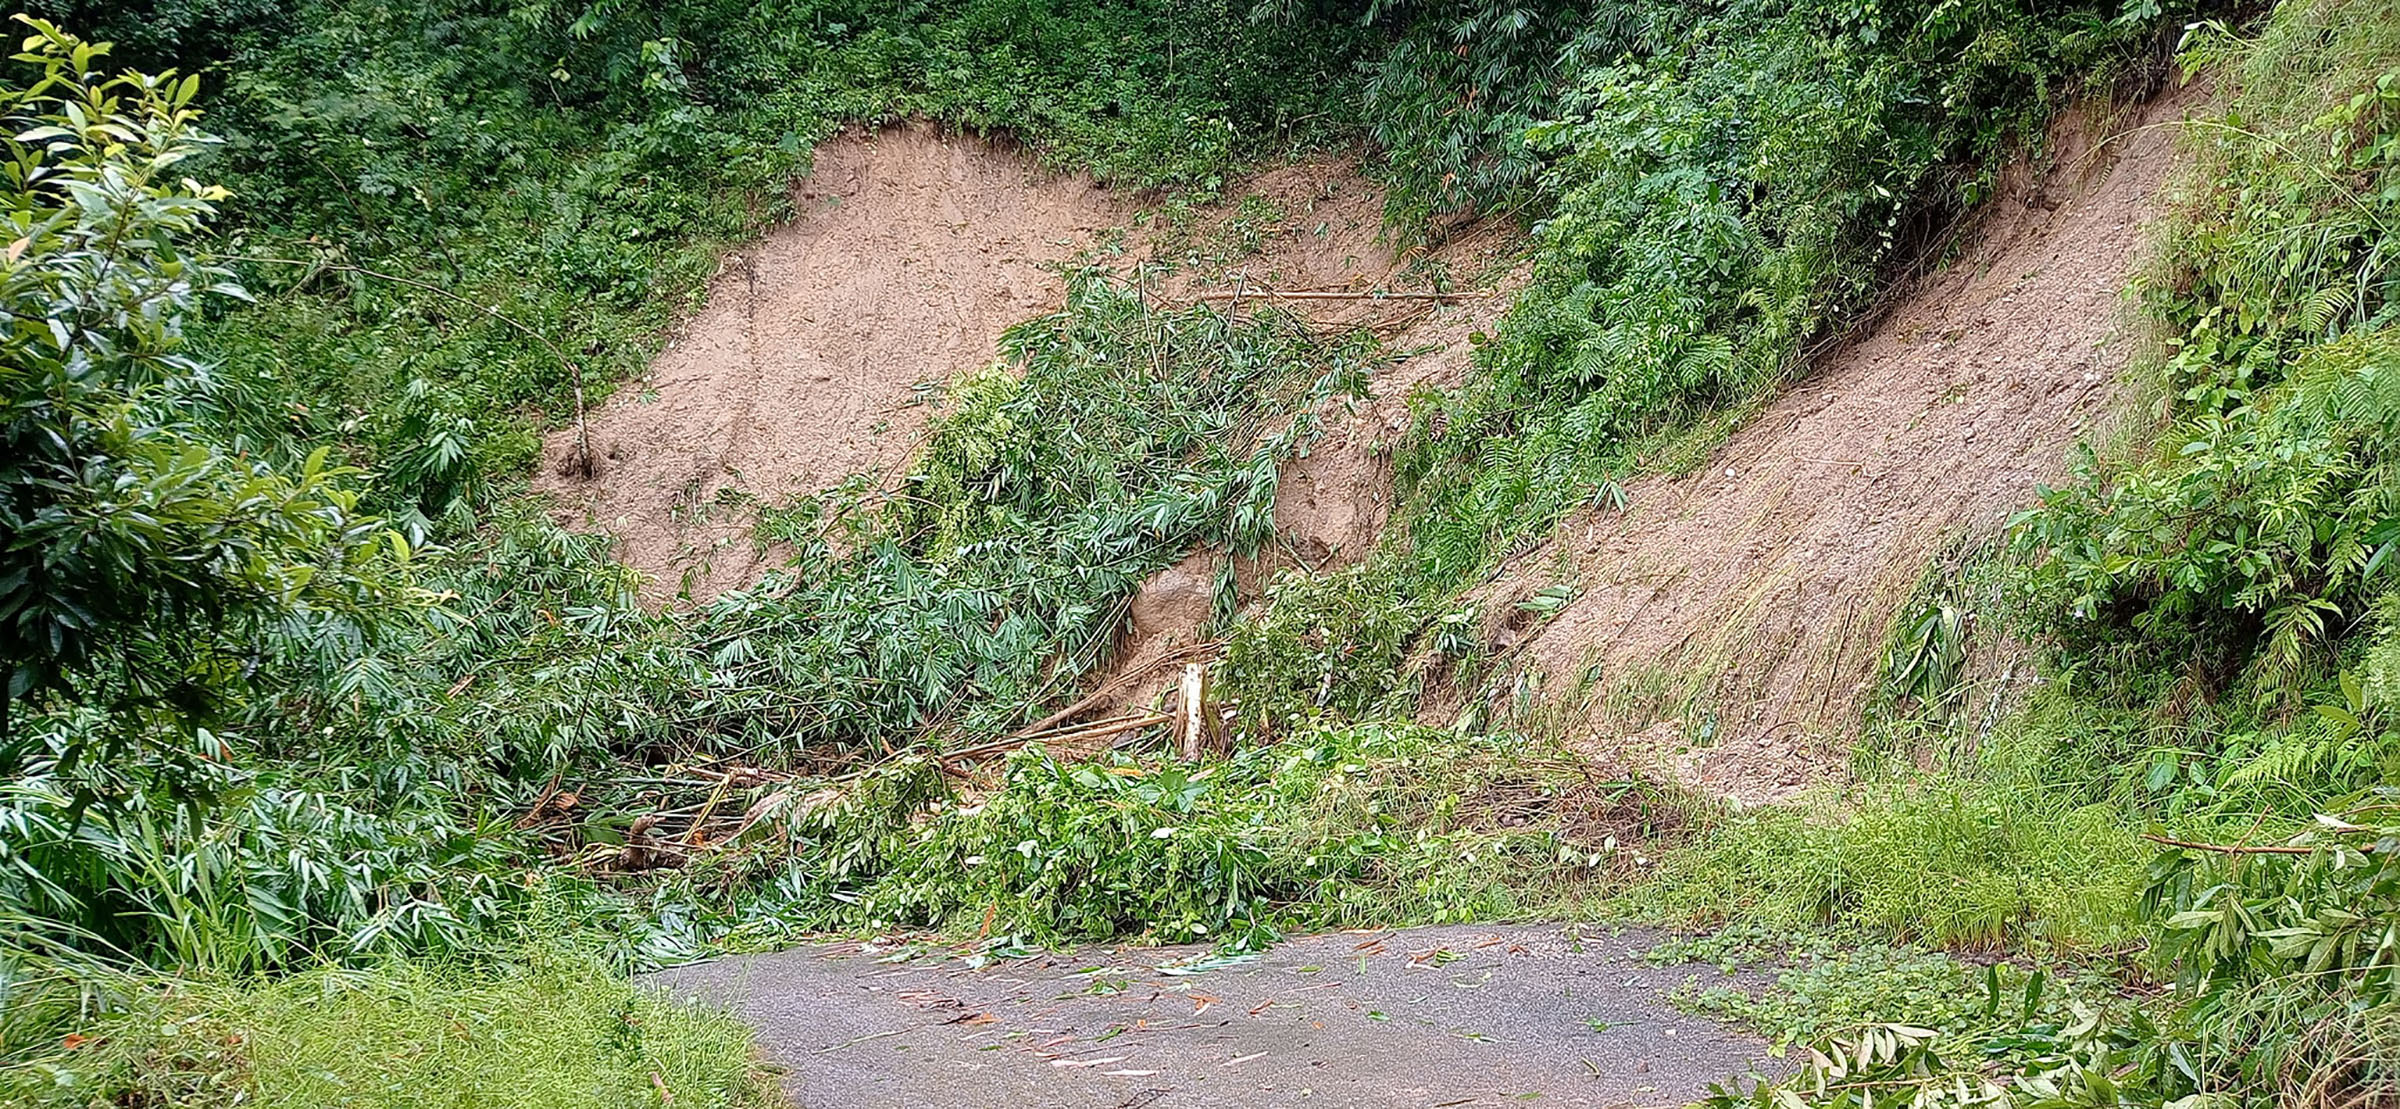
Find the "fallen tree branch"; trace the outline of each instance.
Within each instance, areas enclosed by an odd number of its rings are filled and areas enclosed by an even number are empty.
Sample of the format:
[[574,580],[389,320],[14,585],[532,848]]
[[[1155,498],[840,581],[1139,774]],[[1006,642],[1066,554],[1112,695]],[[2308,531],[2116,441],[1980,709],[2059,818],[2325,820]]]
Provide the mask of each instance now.
[[1172,721],[1175,714],[1151,714],[1123,717],[1051,732],[1025,734],[943,754],[937,757],[946,768],[954,763],[1010,751],[1035,742],[1096,739]]
[[1020,730],[1011,739],[1037,734],[1087,711],[1139,679],[1195,655],[1212,652],[1222,647],[1224,642],[1217,640],[1204,640],[1177,648],[1108,680],[1081,699]]
[[[2144,834],[2141,838],[2165,846],[2223,854],[2245,855],[2250,854],[2298,855],[2312,854],[2333,845],[2274,845],[2218,844],[2180,840],[2156,835]],[[2342,845],[2365,853],[2374,851],[2373,845]]]
[[1236,301],[1251,298],[1314,301],[1421,300],[1448,302],[1489,298],[1498,294],[1492,291],[1460,292],[1388,291],[1282,291],[1270,289],[1239,289],[1228,291],[1210,291],[1193,294],[1194,301]]

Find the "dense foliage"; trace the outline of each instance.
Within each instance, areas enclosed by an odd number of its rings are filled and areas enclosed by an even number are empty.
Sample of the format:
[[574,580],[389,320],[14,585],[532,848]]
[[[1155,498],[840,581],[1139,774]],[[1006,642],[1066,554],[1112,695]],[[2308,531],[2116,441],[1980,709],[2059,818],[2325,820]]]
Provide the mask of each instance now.
[[[2395,657],[2391,557],[2392,219],[2399,209],[2400,27],[2376,4],[2318,0],[2282,5],[2257,29],[2195,28],[2185,58],[2223,84],[2224,108],[2188,129],[2192,161],[2141,301],[2166,338],[2153,366],[2160,427],[2087,454],[2077,478],[2017,520],[2013,557],[1978,573],[1997,582],[1950,598],[2016,620],[2046,651],[2054,681],[1997,733],[1943,756],[1964,779],[1897,786],[1838,824],[1808,828],[1753,823],[1710,844],[1712,854],[1837,849],[1877,889],[1932,874],[1934,896],[1899,906],[1873,898],[1797,900],[1824,885],[1768,881],[1765,919],[1793,922],[1807,916],[1956,942],[1955,890],[2017,888],[1984,918],[2000,931],[2070,945],[2142,943],[2141,967],[2175,988],[2142,1003],[2096,996],[2071,1013],[1908,1021],[1891,1012],[1841,1036],[1789,1083],[1718,1097],[1717,1105],[2326,1105],[2376,1102],[2400,1085],[2400,1004],[2395,1004],[2400,837],[2390,820],[2400,763],[2390,668]],[[1994,844],[1987,854],[1919,862],[1934,837],[1889,840],[1941,796],[1962,790],[1987,810],[2039,814],[2028,838],[1946,834],[1937,842]],[[1725,908],[1727,874],[1760,869],[1760,859],[1692,856],[1679,891]],[[2161,844],[2133,840],[2145,822]]]
[[[308,1103],[329,1088],[446,1092],[504,1080],[535,1096],[749,1105],[759,1096],[736,1036],[523,938],[553,918],[620,967],[829,929],[941,928],[1001,947],[1108,937],[1259,943],[1292,928],[1569,911],[1657,865],[1632,903],[1671,918],[1843,932],[1769,995],[1689,1000],[1825,1048],[1791,1082],[1721,1095],[1720,1104],[2205,1104],[2339,1098],[2393,1077],[2394,887],[2400,627],[2392,226],[2400,207],[2400,26],[2370,0],[2287,0],[2256,25],[2197,25],[2184,62],[2218,75],[2229,108],[2191,131],[2196,158],[2141,303],[2164,330],[2157,434],[2102,447],[2016,526],[2011,556],[1926,587],[1891,647],[1892,705],[1860,759],[1867,785],[1835,811],[1709,812],[1524,738],[1399,723],[1424,701],[1493,679],[1471,590],[1504,554],[1640,470],[1685,465],[1945,240],[2060,97],[2149,88],[2187,10],[2150,2],[1372,0],[1100,4],[1081,0],[486,5],[458,0],[58,0],[39,9],[125,42],[112,56],[39,22],[6,81],[11,239],[0,265],[0,658],[11,674],[0,752],[0,1088],[68,1100]],[[647,611],[603,539],[561,531],[521,490],[540,436],[645,362],[731,242],[787,212],[783,187],[832,129],[914,116],[1017,140],[1047,162],[1196,200],[1273,153],[1362,142],[1401,240],[1442,236],[1470,212],[1527,218],[1530,282],[1457,390],[1415,397],[1393,533],[1363,566],[1275,581],[1218,668],[1245,743],[1204,768],[1128,749],[1075,761],[1028,749],[980,781],[941,753],[1003,736],[1069,698],[1107,654],[1143,577],[1205,548],[1229,596],[1234,560],[1271,542],[1278,472],[1382,357],[1370,336],[1316,336],[1286,317],[1174,307],[1100,272],[1070,273],[1065,305],[1008,333],[1003,366],[945,384],[928,439],[891,496],[858,484],[789,503],[740,505],[791,567],[688,612]],[[2176,993],[2144,1005],[2013,968],[1980,974],[1882,941],[2064,954],[2131,951]],[[2005,721],[1953,715],[1973,629],[2006,623],[2039,643],[2050,682]],[[399,1070],[461,1007],[540,1049]],[[2157,853],[2136,837],[2149,822],[2202,845]],[[283,1054],[206,1048],[269,1036]]]
[[[239,683],[258,634],[268,624],[353,621],[403,599],[393,563],[407,556],[406,544],[383,533],[321,449],[288,474],[245,456],[205,428],[215,382],[182,348],[186,326],[205,296],[243,296],[227,270],[188,248],[226,193],[179,175],[209,140],[195,128],[197,79],[104,74],[99,52],[48,24],[28,23],[32,33],[16,62],[36,72],[4,93],[9,130],[6,205],[14,238],[0,263],[0,303],[8,328],[0,343],[0,615],[0,668],[6,668],[6,704],[104,704],[123,714],[157,710],[197,719],[211,696]],[[73,763],[81,747],[42,752],[13,734],[0,714],[1,766],[12,774],[45,755]]]
[[[686,619],[646,613],[593,541],[566,538],[540,517],[497,524],[480,564],[455,556],[441,578],[453,595],[431,618],[246,706],[212,737],[236,763],[164,784],[45,762],[14,782],[1,809],[18,839],[17,903],[103,938],[117,951],[222,966],[271,965],[318,950],[445,949],[522,898],[494,881],[526,848],[513,830],[481,824],[464,791],[504,789],[529,806],[543,781],[571,771],[597,774],[582,836],[622,838],[638,786],[609,786],[618,759],[669,759],[729,750],[783,763],[929,736],[987,736],[1004,731],[1098,660],[1137,582],[1196,544],[1254,551],[1269,523],[1278,464],[1314,434],[1310,417],[1269,425],[1269,412],[1308,410],[1359,374],[1358,351],[1323,343],[1273,316],[1238,323],[1206,309],[1162,310],[1097,277],[1080,278],[1064,311],[1024,324],[1006,340],[1022,370],[963,381],[898,499],[886,511],[803,503],[778,514],[808,573],[777,577]],[[93,720],[73,713],[29,722],[27,733],[72,742]],[[285,777],[287,765],[336,767],[308,786]],[[294,649],[283,664],[304,675],[315,657]],[[107,797],[90,810],[78,791]]]
[[[2400,350],[2386,334],[2400,303],[2391,231],[2400,203],[2400,79],[2391,70],[2389,29],[2367,28],[2326,40],[2262,45],[2240,72],[2243,111],[2199,126],[2192,140],[2207,159],[2200,190],[2164,248],[2176,263],[2149,283],[2151,305],[2171,331],[2171,352],[2160,375],[2176,423],[2146,457],[2092,470],[2029,517],[2024,539],[2046,555],[2031,585],[2042,617],[2077,650],[2121,660],[2188,653],[2217,685],[2247,678],[2263,692],[2289,696],[2323,675],[2384,584],[2395,538],[2390,460]],[[2199,47],[2218,54],[2236,47],[2211,41]]]

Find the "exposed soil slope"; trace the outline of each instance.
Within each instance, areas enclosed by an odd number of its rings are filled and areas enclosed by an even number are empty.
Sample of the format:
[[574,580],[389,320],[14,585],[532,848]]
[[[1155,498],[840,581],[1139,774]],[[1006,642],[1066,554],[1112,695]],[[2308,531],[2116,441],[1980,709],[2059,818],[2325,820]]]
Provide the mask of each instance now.
[[[1357,561],[1370,551],[1395,507],[1390,451],[1408,428],[1407,398],[1416,389],[1455,387],[1471,368],[1474,335],[1495,327],[1525,275],[1515,262],[1525,239],[1513,222],[1497,218],[1459,229],[1430,249],[1399,249],[1382,234],[1383,195],[1345,159],[1317,159],[1267,172],[1247,184],[1241,195],[1263,199],[1280,215],[1242,257],[1189,264],[1170,285],[1170,295],[1189,296],[1245,291],[1244,304],[1270,304],[1303,317],[1324,331],[1371,328],[1393,360],[1368,377],[1365,396],[1318,413],[1322,435],[1279,473],[1275,547],[1233,565],[1238,602],[1253,603],[1272,574],[1296,566],[1320,570]],[[1151,578],[1132,600],[1129,625],[1114,661],[1092,681],[1110,692],[1089,707],[1094,714],[1149,705],[1176,680],[1171,665],[1202,639],[1212,618],[1215,584],[1227,553],[1201,549]],[[1461,299],[1281,300],[1262,292],[1458,292]],[[1218,223],[1234,223],[1241,206],[1235,203]]]
[[798,218],[729,258],[710,289],[706,306],[661,353],[644,379],[628,382],[590,421],[600,472],[591,480],[559,475],[572,433],[553,435],[542,481],[571,525],[604,527],[620,538],[620,557],[649,577],[648,600],[664,603],[685,589],[701,600],[753,581],[764,568],[750,538],[748,497],[772,503],[832,487],[853,474],[887,472],[905,463],[931,410],[917,401],[919,383],[937,383],[991,361],[1001,331],[1058,304],[1062,284],[1044,265],[1071,259],[1135,214],[1135,202],[1082,179],[1044,175],[1027,160],[975,140],[945,138],[921,126],[830,138],[816,152],[814,173],[797,189]]
[[[1238,311],[1272,302],[1328,328],[1375,327],[1407,356],[1375,381],[1373,405],[1327,414],[1327,434],[1307,457],[1288,467],[1277,513],[1291,553],[1314,564],[1363,553],[1392,507],[1383,444],[1402,427],[1407,389],[1464,372],[1467,333],[1490,324],[1507,304],[1499,295],[1447,305],[1421,300],[1275,301],[1274,292],[1422,290],[1483,274],[1517,244],[1515,232],[1497,224],[1452,237],[1438,252],[1398,252],[1381,235],[1382,196],[1346,157],[1321,157],[1265,172],[1180,228],[1141,218],[1141,201],[1078,178],[1045,174],[1021,156],[974,138],[909,127],[839,135],[818,148],[815,171],[797,190],[799,217],[726,261],[700,314],[686,324],[642,379],[627,383],[590,421],[598,472],[589,478],[562,473],[573,432],[554,434],[541,481],[569,525],[605,529],[620,539],[620,557],[647,576],[646,600],[705,599],[755,582],[777,556],[751,541],[755,507],[830,488],[859,473],[886,485],[909,460],[935,407],[919,402],[927,388],[991,361],[1001,332],[1060,304],[1063,282],[1047,267],[1088,255],[1114,235],[1125,249],[1103,260],[1126,269],[1144,260],[1173,270],[1161,292],[1172,300],[1242,291]],[[1171,573],[1165,591],[1136,607],[1140,626],[1182,640],[1208,618],[1206,581],[1195,614]]]
[[2148,126],[2181,118],[2202,96],[2186,88],[2118,118],[2068,117],[2054,127],[2045,167],[2012,168],[1959,263],[1922,281],[1865,336],[1839,350],[1720,448],[1700,472],[1633,483],[1624,511],[1570,519],[1549,548],[1528,554],[1495,588],[1496,611],[1554,580],[1562,560],[1581,593],[1559,616],[1507,644],[1555,696],[1580,687],[1597,666],[1599,692],[1625,692],[1650,672],[1702,684],[1683,689],[1694,727],[1687,730],[1672,704],[1647,707],[1663,722],[1609,716],[1587,701],[1595,735],[1632,730],[1631,753],[1710,791],[1759,802],[1790,794],[1837,763],[1823,741],[1850,733],[1892,620],[1931,558],[1954,537],[1990,532],[2065,470],[2071,443],[2106,413],[2133,341],[2120,302],[2175,154],[2174,128]]

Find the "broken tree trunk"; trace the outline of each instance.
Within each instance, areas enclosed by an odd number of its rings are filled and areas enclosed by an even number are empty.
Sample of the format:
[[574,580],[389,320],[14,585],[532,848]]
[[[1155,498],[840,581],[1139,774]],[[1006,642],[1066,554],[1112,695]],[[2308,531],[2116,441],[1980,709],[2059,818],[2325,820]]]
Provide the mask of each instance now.
[[1211,696],[1208,668],[1204,663],[1190,663],[1185,666],[1182,677],[1180,706],[1177,714],[1182,756],[1186,761],[1197,761],[1207,754],[1225,754],[1228,746],[1226,733]]

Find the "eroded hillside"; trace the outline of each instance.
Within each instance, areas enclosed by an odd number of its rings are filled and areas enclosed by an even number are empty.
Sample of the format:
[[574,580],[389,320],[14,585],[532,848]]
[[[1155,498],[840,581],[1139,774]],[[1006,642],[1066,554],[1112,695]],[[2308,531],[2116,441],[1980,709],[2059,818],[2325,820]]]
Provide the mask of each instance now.
[[1026,160],[976,142],[944,138],[926,126],[843,133],[817,149],[814,172],[794,189],[800,215],[725,260],[700,314],[683,326],[644,376],[625,383],[590,419],[595,475],[565,473],[575,428],[552,434],[541,483],[560,503],[567,522],[603,528],[619,539],[621,556],[646,576],[645,597],[659,604],[686,593],[701,600],[755,581],[769,560],[750,534],[756,508],[827,490],[858,474],[885,483],[908,458],[930,413],[929,394],[952,376],[992,361],[1003,329],[1059,303],[1059,279],[1048,269],[1097,248],[1102,233],[1126,223],[1135,206],[1084,178],[1041,174]]
[[[1368,404],[1329,412],[1329,434],[1289,469],[1276,512],[1288,545],[1273,565],[1359,557],[1391,510],[1388,444],[1405,426],[1404,396],[1421,383],[1453,383],[1465,367],[1469,332],[1490,325],[1507,305],[1505,262],[1521,236],[1494,220],[1427,251],[1397,249],[1382,226],[1383,195],[1348,157],[1321,157],[1264,172],[1219,204],[1169,217],[1145,208],[1143,197],[1037,168],[1025,155],[977,138],[908,126],[839,134],[817,150],[814,172],[794,189],[800,215],[727,258],[700,313],[680,328],[646,374],[627,383],[589,420],[595,473],[566,466],[580,432],[570,425],[551,434],[539,486],[557,499],[562,522],[612,534],[654,605],[685,596],[701,601],[754,582],[782,556],[752,538],[756,512],[863,477],[869,491],[888,489],[906,467],[950,380],[994,361],[1003,330],[1060,305],[1063,267],[1091,265],[1150,281],[1168,301],[1208,299],[1237,314],[1271,306],[1326,330],[1375,329],[1398,357],[1370,379]],[[1170,576],[1139,609],[1136,652],[1161,628],[1180,638],[1206,621],[1205,594],[1195,618]]]
[[[1536,672],[1544,692],[1583,711],[1595,747],[1618,747],[1709,791],[1756,801],[1783,797],[1841,768],[1870,679],[1902,605],[1945,544],[1987,537],[2067,470],[2070,446],[2106,421],[2140,336],[2121,300],[2160,213],[2178,142],[2172,124],[2206,102],[2205,87],[2191,84],[2119,113],[2093,106],[2060,119],[2040,156],[2011,165],[1953,262],[1906,288],[1866,332],[1836,347],[1691,472],[1630,482],[1624,508],[1582,512],[1564,522],[1550,543],[1523,556],[1488,592],[1495,644],[1511,662]],[[1516,604],[1562,580],[1578,592],[1550,622],[1533,623]]]

